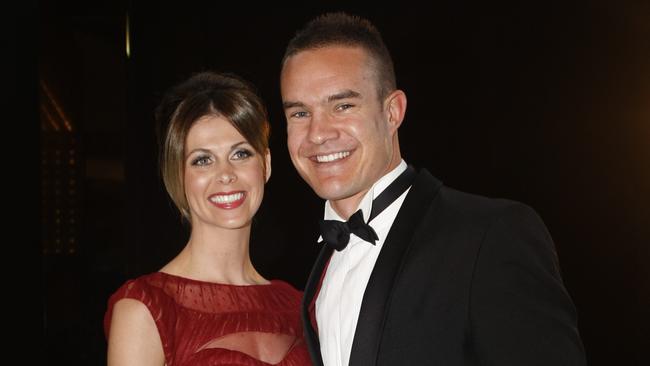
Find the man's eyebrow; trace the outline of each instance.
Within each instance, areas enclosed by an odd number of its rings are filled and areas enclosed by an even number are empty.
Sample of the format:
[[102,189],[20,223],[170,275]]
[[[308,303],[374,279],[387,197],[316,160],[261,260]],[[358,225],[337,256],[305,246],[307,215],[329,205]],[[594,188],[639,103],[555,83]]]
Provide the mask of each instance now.
[[[348,89],[331,95],[326,98],[328,103],[333,101],[351,98],[361,98],[361,93]],[[283,108],[286,109],[297,107],[305,107],[305,104],[303,102],[295,101],[283,101]]]
[[360,98],[361,94],[355,91],[351,90],[346,90],[332,95],[328,97],[328,102],[344,99],[351,98]]
[[304,103],[300,102],[288,101],[284,101],[283,104],[283,108],[286,109],[292,108],[295,107],[304,107]]

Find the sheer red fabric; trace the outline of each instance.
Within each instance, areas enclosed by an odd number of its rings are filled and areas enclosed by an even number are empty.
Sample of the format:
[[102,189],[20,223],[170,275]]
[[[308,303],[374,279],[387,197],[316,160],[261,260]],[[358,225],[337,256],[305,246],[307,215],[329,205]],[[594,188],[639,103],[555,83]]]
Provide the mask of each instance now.
[[274,280],[269,284],[245,286],[218,284],[188,279],[160,272],[156,272],[128,281],[110,297],[104,319],[105,334],[108,339],[113,308],[116,302],[125,298],[138,300],[147,306],[156,324],[162,343],[167,366],[261,366],[268,365],[291,366],[312,365],[304,342],[299,312],[301,293],[286,282]]

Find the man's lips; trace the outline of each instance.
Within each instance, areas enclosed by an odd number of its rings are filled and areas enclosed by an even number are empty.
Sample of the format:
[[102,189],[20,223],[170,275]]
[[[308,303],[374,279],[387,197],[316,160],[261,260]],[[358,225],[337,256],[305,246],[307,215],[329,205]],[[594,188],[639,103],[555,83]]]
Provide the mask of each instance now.
[[324,154],[319,154],[313,155],[310,159],[319,163],[326,163],[335,162],[346,158],[351,155],[352,151],[337,151],[339,152],[335,152]]

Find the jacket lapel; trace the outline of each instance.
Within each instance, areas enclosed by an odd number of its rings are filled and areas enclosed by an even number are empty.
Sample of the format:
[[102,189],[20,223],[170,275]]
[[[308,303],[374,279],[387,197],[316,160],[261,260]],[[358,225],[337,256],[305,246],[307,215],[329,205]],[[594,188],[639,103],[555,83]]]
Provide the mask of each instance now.
[[320,351],[320,345],[318,335],[311,322],[311,313],[315,294],[318,292],[321,282],[323,272],[332,254],[333,250],[331,247],[324,244],[315,262],[306,284],[301,305],[301,315],[307,346],[313,362],[315,366],[323,366],[322,357]]
[[387,236],[370,277],[364,293],[350,356],[350,365],[376,365],[380,341],[394,283],[406,253],[412,241],[414,232],[420,223],[422,217],[443,184],[423,169],[418,175],[401,208]]

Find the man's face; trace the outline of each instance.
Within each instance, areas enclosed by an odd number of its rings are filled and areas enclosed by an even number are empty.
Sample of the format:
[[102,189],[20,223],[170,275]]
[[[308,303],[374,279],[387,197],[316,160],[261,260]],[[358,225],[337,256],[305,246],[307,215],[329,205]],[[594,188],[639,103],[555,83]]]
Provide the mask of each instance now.
[[292,162],[301,176],[321,198],[330,200],[339,214],[349,215],[364,195],[378,179],[399,163],[399,150],[393,142],[399,123],[391,122],[390,108],[378,97],[377,79],[365,51],[359,47],[329,46],[324,48],[302,51],[286,60],[281,76],[281,91],[287,124],[288,147]]

